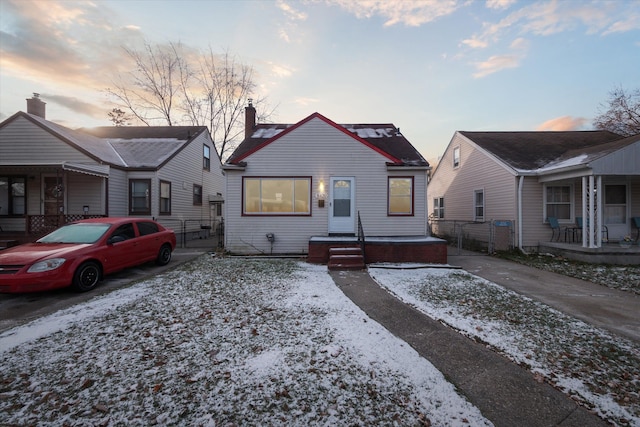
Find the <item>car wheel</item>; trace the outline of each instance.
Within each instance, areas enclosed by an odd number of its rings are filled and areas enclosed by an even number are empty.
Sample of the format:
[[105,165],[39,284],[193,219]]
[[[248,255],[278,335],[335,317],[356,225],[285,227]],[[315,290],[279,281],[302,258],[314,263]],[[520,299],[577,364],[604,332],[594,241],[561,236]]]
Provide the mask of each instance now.
[[72,285],[75,290],[82,292],[90,291],[96,287],[101,277],[101,270],[98,264],[92,261],[83,263],[75,272]]
[[171,259],[172,255],[172,250],[170,245],[168,244],[164,244],[160,249],[160,250],[156,259],[156,264],[162,266],[163,266],[169,263]]

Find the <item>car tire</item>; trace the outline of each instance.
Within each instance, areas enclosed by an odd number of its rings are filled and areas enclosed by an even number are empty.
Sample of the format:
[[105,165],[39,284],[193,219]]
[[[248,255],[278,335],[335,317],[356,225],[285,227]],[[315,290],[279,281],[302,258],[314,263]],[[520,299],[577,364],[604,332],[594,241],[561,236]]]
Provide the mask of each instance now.
[[74,274],[72,285],[75,290],[79,292],[86,292],[94,289],[97,285],[101,278],[101,269],[98,263],[92,261],[88,261],[80,265]]
[[170,261],[172,257],[172,249],[170,245],[168,244],[164,244],[160,249],[158,255],[156,259],[156,264],[162,266],[167,265]]

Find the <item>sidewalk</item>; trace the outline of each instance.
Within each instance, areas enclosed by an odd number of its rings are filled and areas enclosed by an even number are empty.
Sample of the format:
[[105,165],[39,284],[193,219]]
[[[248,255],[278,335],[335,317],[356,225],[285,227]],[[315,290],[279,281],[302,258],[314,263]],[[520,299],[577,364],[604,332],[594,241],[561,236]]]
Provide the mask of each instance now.
[[436,321],[400,301],[379,286],[366,271],[332,271],[331,276],[344,293],[358,305],[367,315],[413,347],[422,356],[428,360],[474,404],[497,427],[525,426],[530,427],[540,426],[583,427],[608,426],[606,422],[579,406],[566,395],[547,384],[536,382],[532,374],[509,360]]
[[452,254],[458,250],[449,248],[448,264],[462,267],[469,272],[546,304],[556,309],[593,325],[640,343],[640,296],[627,292],[609,288],[593,283],[530,267],[484,254],[461,250],[460,255]]

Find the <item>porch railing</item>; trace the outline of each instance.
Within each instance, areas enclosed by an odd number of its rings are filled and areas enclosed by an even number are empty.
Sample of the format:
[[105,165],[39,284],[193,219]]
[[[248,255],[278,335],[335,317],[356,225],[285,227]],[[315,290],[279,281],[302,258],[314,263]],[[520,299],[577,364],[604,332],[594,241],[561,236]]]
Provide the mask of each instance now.
[[79,220],[93,218],[105,217],[107,215],[95,215],[73,214],[63,214],[59,215],[28,215],[26,219],[27,221],[27,234],[43,234],[52,231],[65,224]]
[[360,245],[363,258],[364,259],[366,259],[365,252],[365,236],[359,211],[358,212],[357,220],[358,226],[358,231],[357,240]]

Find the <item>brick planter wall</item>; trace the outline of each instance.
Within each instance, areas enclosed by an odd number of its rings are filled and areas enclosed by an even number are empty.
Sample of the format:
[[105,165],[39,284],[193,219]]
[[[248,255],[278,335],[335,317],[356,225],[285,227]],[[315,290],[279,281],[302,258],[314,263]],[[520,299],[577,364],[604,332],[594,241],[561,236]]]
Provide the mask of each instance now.
[[[442,239],[421,237],[411,238],[400,237],[396,238],[371,238],[365,242],[365,263],[387,262],[398,263],[405,262],[447,264],[447,242]],[[329,258],[329,247],[352,247],[357,244],[357,240],[349,241],[340,240],[332,241],[328,238],[318,240],[310,239],[307,261],[311,263],[326,264]]]

